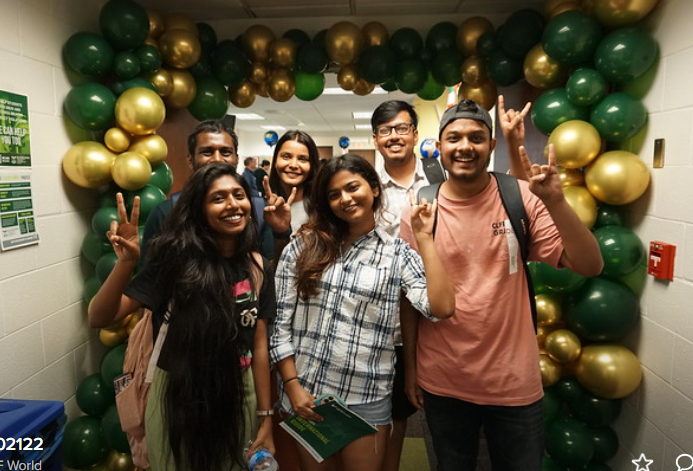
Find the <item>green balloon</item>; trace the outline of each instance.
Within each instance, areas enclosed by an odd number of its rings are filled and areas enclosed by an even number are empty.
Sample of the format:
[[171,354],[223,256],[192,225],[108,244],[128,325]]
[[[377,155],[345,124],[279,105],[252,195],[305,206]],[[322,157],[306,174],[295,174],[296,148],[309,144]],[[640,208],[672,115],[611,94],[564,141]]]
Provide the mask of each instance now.
[[132,453],[126,435],[121,428],[121,424],[117,409],[116,404],[112,404],[108,409],[102,419],[102,427],[104,436],[109,446],[117,451],[121,453]]
[[569,295],[564,312],[568,327],[583,340],[596,341],[613,341],[621,339],[634,327],[639,315],[639,300],[631,290],[621,283],[600,277],[590,279],[581,289]]
[[134,201],[134,197],[139,196],[140,198],[140,210],[139,225],[144,225],[147,219],[151,213],[158,205],[166,200],[166,194],[159,187],[152,185],[150,179],[149,183],[140,189],[134,191],[128,192],[127,197],[126,206],[129,212],[131,211]]
[[110,71],[113,65],[114,53],[112,46],[101,36],[97,34],[89,32],[78,32],[70,37],[64,46],[64,56],[67,63],[72,69],[79,73],[92,78],[100,78]]
[[647,110],[641,101],[633,96],[623,92],[616,92],[608,95],[599,102],[592,110],[589,119],[590,123],[597,129],[601,137],[608,141],[617,142],[622,142],[632,137],[640,131],[647,121]]
[[502,87],[510,86],[515,83],[523,77],[523,65],[522,61],[514,58],[509,55],[502,49],[498,49],[491,54],[487,61],[486,69],[489,79],[495,84]]
[[86,259],[91,263],[95,265],[101,256],[109,252],[113,251],[111,244],[107,242],[93,231],[88,231],[84,236],[81,247],[81,252],[85,259]]
[[98,203],[99,207],[110,206],[117,207],[117,201],[116,196],[118,192],[123,192],[112,182],[98,197]]
[[562,378],[554,387],[558,395],[562,400],[567,402],[577,398],[585,393],[585,390],[575,378]]
[[547,426],[559,417],[561,411],[564,403],[557,393],[553,388],[544,389],[544,396],[542,400],[544,413],[544,425]]
[[108,277],[113,269],[118,259],[117,255],[113,252],[107,252],[101,257],[100,257],[95,266],[96,276],[100,283],[105,282]]
[[456,49],[448,49],[439,52],[431,62],[431,72],[436,82],[446,86],[453,86],[461,82],[462,78],[462,64],[464,60],[463,56]]
[[558,293],[563,294],[573,292],[581,287],[587,280],[587,278],[572,271],[566,268],[556,269],[549,265],[544,263],[537,263],[536,268],[536,277],[541,285],[542,283],[552,293]]
[[425,84],[428,76],[426,65],[421,61],[417,59],[405,59],[397,64],[394,78],[395,84],[395,89],[398,89],[407,94],[414,94],[419,92]]
[[222,41],[217,46],[214,51],[212,58],[212,71],[215,77],[224,85],[234,88],[239,86],[246,78],[250,70],[250,65],[243,52],[234,42]]
[[299,48],[303,45],[307,44],[307,43],[311,42],[310,36],[304,31],[299,29],[290,29],[283,34],[282,37],[292,40]]
[[421,99],[430,101],[438,99],[442,95],[445,90],[445,87],[437,82],[435,80],[430,72],[423,87],[417,92],[417,96]]
[[456,48],[456,42],[458,27],[456,24],[448,21],[443,21],[434,25],[428,32],[425,43],[426,43],[426,49],[434,56],[442,51]]
[[621,84],[631,82],[643,75],[654,62],[658,54],[657,43],[650,34],[637,27],[629,27],[616,30],[608,34],[599,44],[595,53],[595,67],[608,81]]
[[104,241],[108,241],[106,234],[106,232],[110,230],[111,221],[119,221],[119,217],[117,207],[113,206],[103,206],[96,211],[92,217],[91,222],[91,227],[94,233],[98,235]]
[[543,31],[542,44],[545,51],[550,57],[561,63],[569,65],[579,65],[591,61],[594,53],[602,37],[602,28],[598,21],[592,16],[578,10],[571,10],[559,14],[550,19]]
[[582,468],[582,470],[580,471],[612,471],[612,468],[607,465],[603,463],[593,462],[594,463],[589,463],[586,467]]
[[305,101],[311,101],[316,99],[324,92],[325,81],[324,74],[320,73],[316,74],[311,74],[300,71],[295,71],[295,96],[299,99]]
[[549,135],[558,125],[570,120],[580,120],[587,121],[589,117],[589,108],[578,106],[573,103],[568,99],[566,88],[558,88],[546,91],[539,96],[532,107],[531,114],[532,122],[539,131],[547,135]]
[[201,46],[203,50],[212,50],[216,46],[217,42],[217,36],[215,31],[212,26],[207,23],[202,22],[198,22],[197,25],[198,32]]
[[101,363],[101,369],[100,373],[102,377],[103,383],[107,391],[111,394],[115,394],[113,382],[115,378],[123,373],[123,363],[127,344],[123,343],[107,351],[104,356]]
[[129,79],[135,77],[140,73],[141,67],[139,58],[136,53],[128,51],[122,51],[115,55],[113,69],[117,76],[123,79]]
[[203,77],[196,80],[196,96],[187,108],[195,118],[201,121],[211,119],[220,119],[225,116],[229,105],[229,99],[228,94],[224,85],[214,78],[208,77]]
[[634,271],[619,278],[619,281],[629,288],[638,298],[642,295],[647,278],[647,273],[648,267],[645,259]]
[[142,77],[138,76],[130,79],[120,81],[113,83],[111,87],[114,93],[119,96],[124,92],[132,88],[146,88],[156,92],[157,90],[155,86],[148,80]]
[[361,53],[356,63],[356,67],[360,77],[372,84],[379,84],[393,77],[395,72],[396,62],[395,56],[387,46],[378,45],[365,48]]
[[149,44],[143,44],[136,49],[135,52],[140,62],[141,72],[145,74],[149,74],[158,71],[162,66],[163,59],[159,50],[155,47]]
[[76,402],[80,409],[85,413],[92,416],[99,417],[103,416],[111,405],[114,404],[114,396],[106,391],[100,373],[95,373],[84,378],[81,382],[76,392]]
[[329,58],[324,48],[324,46],[316,42],[309,42],[299,46],[297,54],[297,65],[299,70],[309,74],[321,74],[326,70],[329,64]]
[[83,129],[94,131],[102,130],[112,126],[115,120],[115,109],[116,97],[112,91],[102,84],[91,82],[87,82],[74,86],[68,93],[65,100],[65,111],[72,121],[79,127]]
[[530,9],[523,9],[513,12],[505,22],[500,39],[500,44],[505,53],[517,60],[522,61],[531,48],[541,40],[544,27],[544,22],[541,14],[534,10]]
[[328,30],[329,29],[323,29],[317,32],[313,38],[313,42],[323,47],[325,46],[325,40]]
[[195,79],[198,79],[204,77],[214,77],[212,69],[212,53],[203,49],[200,56],[200,59],[188,69]]
[[591,460],[594,453],[594,445],[587,426],[577,420],[570,418],[560,418],[552,423],[547,432],[545,439],[545,444],[546,450],[550,456],[565,465],[578,468],[585,466]]
[[593,460],[596,462],[606,462],[615,456],[618,450],[619,444],[618,434],[609,426],[602,426],[604,427],[592,428],[591,430],[594,446],[594,451]]
[[493,53],[501,47],[500,40],[497,33],[498,32],[488,31],[479,36],[476,47],[478,55],[485,58],[489,58]]
[[384,90],[388,92],[392,92],[398,90],[398,86],[397,85],[394,77],[380,84],[380,87]]
[[99,24],[102,34],[113,46],[117,50],[126,50],[135,48],[144,42],[149,33],[149,19],[145,10],[135,2],[131,0],[110,0],[105,4],[101,10],[99,18]]
[[552,292],[549,288],[544,285],[543,281],[539,279],[538,269],[540,262],[529,261],[527,264],[531,280],[535,295],[544,294],[551,294]]
[[419,59],[424,48],[424,43],[419,33],[415,30],[408,27],[404,27],[395,31],[390,38],[389,45],[391,49],[394,53],[398,60],[413,59]]
[[153,166],[152,167],[152,175],[147,185],[152,185],[159,188],[166,196],[170,191],[174,181],[173,174],[170,168],[166,162],[161,162]]
[[626,275],[634,271],[645,259],[645,249],[640,239],[631,229],[621,226],[612,225],[599,228],[593,232],[594,236],[599,244],[604,266],[601,274],[608,277],[618,277]]
[[87,306],[91,300],[96,294],[101,287],[101,283],[95,275],[93,275],[86,280],[82,292],[82,296],[84,301]]
[[621,409],[621,399],[609,399],[599,398],[587,392],[585,392],[568,402],[568,409],[573,417],[583,422],[590,427],[601,427],[609,425],[619,416]]
[[556,460],[548,456],[542,456],[542,471],[568,471],[567,468],[560,463]]
[[106,457],[109,451],[108,445],[105,439],[101,425],[101,419],[89,416],[82,416],[67,423],[64,429],[61,447],[62,458],[63,464],[71,468],[80,469],[89,467],[98,463]]
[[622,207],[603,203],[599,205],[597,212],[597,218],[594,227],[594,229],[612,225],[621,226],[625,225],[625,215]]
[[572,73],[566,84],[566,91],[569,100],[576,105],[581,106],[590,106],[596,104],[606,95],[607,83],[603,76],[596,70],[589,68],[580,68]]

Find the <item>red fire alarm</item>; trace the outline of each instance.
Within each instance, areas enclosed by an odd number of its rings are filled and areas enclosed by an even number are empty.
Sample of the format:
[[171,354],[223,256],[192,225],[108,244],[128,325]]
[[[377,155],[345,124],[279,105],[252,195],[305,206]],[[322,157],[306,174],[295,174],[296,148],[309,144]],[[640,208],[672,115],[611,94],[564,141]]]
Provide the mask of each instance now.
[[648,264],[648,273],[657,278],[673,281],[674,263],[674,259],[676,250],[676,246],[658,241],[651,241],[650,246]]

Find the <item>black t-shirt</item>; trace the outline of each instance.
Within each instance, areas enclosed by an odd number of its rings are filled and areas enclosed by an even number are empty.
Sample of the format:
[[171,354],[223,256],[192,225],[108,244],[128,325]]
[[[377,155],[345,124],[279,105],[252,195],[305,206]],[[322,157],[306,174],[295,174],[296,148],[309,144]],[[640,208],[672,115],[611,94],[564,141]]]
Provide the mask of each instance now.
[[[252,352],[254,345],[254,337],[256,329],[256,319],[271,319],[276,317],[276,301],[274,277],[269,261],[263,258],[263,282],[258,300],[254,289],[252,291],[250,280],[245,280],[238,283],[232,289],[238,304],[236,312],[239,312],[239,337],[244,350]],[[168,305],[168,299],[162,285],[159,274],[150,264],[146,264],[128,284],[123,293],[139,302],[152,311],[152,323],[154,339],[158,336]],[[158,363],[159,368],[166,370],[168,349],[165,341],[164,343]]]

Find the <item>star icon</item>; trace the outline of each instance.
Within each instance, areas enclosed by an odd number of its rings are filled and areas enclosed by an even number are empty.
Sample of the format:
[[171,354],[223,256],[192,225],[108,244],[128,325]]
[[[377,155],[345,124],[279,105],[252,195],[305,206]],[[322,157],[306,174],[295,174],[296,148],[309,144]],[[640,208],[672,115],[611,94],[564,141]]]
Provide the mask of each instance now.
[[650,471],[649,469],[649,465],[653,463],[653,460],[647,459],[644,454],[645,453],[641,453],[640,457],[636,460],[632,460],[632,463],[636,465],[636,470],[634,471]]

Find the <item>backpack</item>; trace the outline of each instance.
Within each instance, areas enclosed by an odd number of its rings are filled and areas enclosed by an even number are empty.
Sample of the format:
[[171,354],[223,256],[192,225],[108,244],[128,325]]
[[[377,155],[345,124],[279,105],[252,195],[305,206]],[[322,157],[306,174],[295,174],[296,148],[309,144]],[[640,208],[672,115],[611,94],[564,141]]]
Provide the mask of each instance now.
[[[516,178],[507,174],[494,172],[490,172],[497,180],[499,192],[504,208],[509,217],[510,223],[518,241],[527,283],[530,304],[535,330],[537,326],[537,316],[535,295],[527,261],[529,240],[529,220],[522,199],[518,183]],[[417,198],[417,202],[424,198],[430,202],[437,198],[442,181],[434,184],[423,187],[418,191]],[[434,235],[437,227],[437,212],[434,221],[433,233]]]

